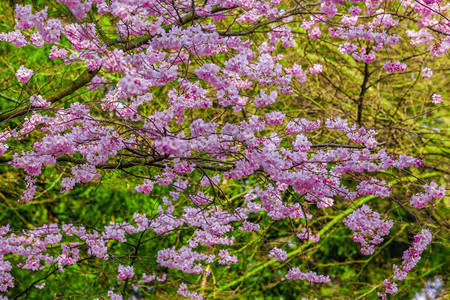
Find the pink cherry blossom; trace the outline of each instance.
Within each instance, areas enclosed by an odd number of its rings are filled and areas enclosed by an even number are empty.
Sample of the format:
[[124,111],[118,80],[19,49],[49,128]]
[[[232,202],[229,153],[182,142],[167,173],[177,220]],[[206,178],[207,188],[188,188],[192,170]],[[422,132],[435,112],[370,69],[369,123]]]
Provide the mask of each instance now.
[[134,275],[135,274],[133,270],[133,266],[130,266],[126,267],[122,265],[119,265],[119,269],[118,270],[119,272],[118,279],[123,280],[128,278],[132,278]]
[[322,33],[319,27],[315,26],[317,27],[314,27],[308,35],[311,39],[315,39],[319,38],[322,34]]
[[439,94],[434,93],[432,96],[432,103],[435,104],[440,104],[444,101],[441,95]]
[[203,295],[195,292],[189,292],[187,288],[187,285],[183,283],[181,283],[177,292],[180,295],[186,298],[190,298],[192,300],[199,300],[203,299]]
[[287,252],[283,250],[276,247],[270,250],[269,255],[269,256],[278,261],[283,261],[287,259]]
[[42,283],[41,285],[35,285],[35,287],[39,289],[43,289],[45,287],[46,283]]
[[423,68],[422,70],[422,74],[423,78],[429,78],[433,76],[433,71],[429,68],[425,67],[427,68]]
[[295,267],[291,269],[290,270],[286,276],[285,275],[286,279],[295,279],[306,280],[310,282],[317,283],[328,283],[332,280],[328,277],[330,276],[319,275],[315,272],[311,271],[306,273],[301,272],[299,268]]
[[391,73],[398,72],[402,72],[406,70],[407,65],[398,61],[392,62],[389,59],[383,66],[384,69]]
[[319,64],[314,64],[314,66],[309,69],[310,73],[313,74],[321,74],[323,71],[323,65]]
[[381,243],[384,239],[382,237],[388,234],[393,224],[393,220],[385,221],[380,218],[380,214],[371,210],[368,205],[364,204],[362,207],[357,209],[344,220],[344,224],[354,231],[353,240],[361,244],[361,253],[365,255],[370,255],[374,253],[374,245]]
[[140,193],[147,194],[149,194],[152,190],[154,185],[153,182],[148,179],[145,179],[143,184],[141,185],[136,186],[136,191]]
[[18,70],[17,70],[15,75],[21,82],[25,83],[29,81],[33,74],[33,70],[25,68],[22,64]]

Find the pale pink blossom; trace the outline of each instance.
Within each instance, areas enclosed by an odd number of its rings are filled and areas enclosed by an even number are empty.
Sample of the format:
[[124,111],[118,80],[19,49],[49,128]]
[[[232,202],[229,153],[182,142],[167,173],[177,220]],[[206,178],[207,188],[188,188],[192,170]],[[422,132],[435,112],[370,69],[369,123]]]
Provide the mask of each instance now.
[[440,104],[444,101],[441,95],[439,94],[434,93],[432,96],[432,103],[435,104]]
[[284,250],[280,249],[276,247],[270,250],[269,255],[269,256],[278,261],[283,261],[287,259],[287,252]]
[[17,70],[15,74],[16,76],[21,82],[25,83],[29,81],[33,74],[33,70],[25,68],[22,64],[18,70]]
[[427,68],[423,68],[422,70],[422,74],[423,78],[429,78],[433,76],[433,70],[430,70],[432,69],[425,67]]

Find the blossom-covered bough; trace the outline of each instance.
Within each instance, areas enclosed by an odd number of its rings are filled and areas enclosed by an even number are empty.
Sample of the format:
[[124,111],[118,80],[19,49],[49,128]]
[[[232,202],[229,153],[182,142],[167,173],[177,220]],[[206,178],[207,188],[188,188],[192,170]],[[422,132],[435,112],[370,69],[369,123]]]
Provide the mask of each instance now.
[[[377,143],[377,131],[365,127],[367,97],[379,84],[409,70],[408,62],[421,55],[428,64],[418,68],[416,81],[438,76],[440,69],[433,71],[432,61],[446,55],[450,45],[450,22],[445,1],[357,1],[323,0],[316,2],[294,1],[265,1],[55,0],[41,6],[19,5],[14,6],[15,24],[11,31],[0,33],[0,40],[19,48],[34,47],[46,54],[43,65],[19,65],[15,73],[17,86],[23,91],[15,102],[5,102],[0,113],[0,161],[13,167],[27,184],[17,202],[24,205],[33,200],[40,188],[37,180],[45,180],[44,168],[53,167],[62,193],[69,193],[77,186],[100,182],[106,173],[118,172],[128,179],[138,193],[146,194],[160,205],[152,211],[137,212],[126,220],[94,228],[80,224],[40,224],[30,229],[12,228],[6,223],[0,230],[0,290],[4,296],[23,297],[33,288],[43,289],[52,275],[88,261],[112,265],[109,284],[95,296],[119,299],[133,292],[132,286],[141,286],[143,291],[164,281],[177,282],[176,294],[193,299],[201,299],[235,287],[259,270],[272,264],[284,263],[282,280],[304,280],[316,284],[333,284],[334,276],[316,272],[314,266],[297,265],[291,260],[308,247],[313,247],[334,224],[342,221],[353,233],[355,244],[364,255],[372,255],[395,225],[388,212],[372,209],[372,202],[398,202],[406,212],[426,207],[444,196],[445,189],[434,182],[424,182],[423,190],[402,203],[391,195],[397,184],[375,177],[379,173],[423,167],[423,160],[406,154],[396,155]],[[405,249],[401,266],[386,267],[391,272],[375,291],[381,297],[395,293],[432,240],[432,230],[419,221],[414,224],[417,233]],[[333,89],[334,97],[350,102],[352,114],[348,121],[325,110],[321,117],[308,118],[292,111],[294,95],[301,95],[319,107],[317,90],[302,90],[302,85],[321,80]],[[225,272],[249,254],[232,247],[249,237],[248,232],[264,241],[264,261],[232,282],[216,282],[213,272]],[[145,254],[138,251],[144,236],[169,237],[185,230],[184,238]],[[288,253],[287,243],[274,242],[265,232],[267,223],[288,226],[295,249]],[[14,273],[45,270],[47,275],[29,284],[15,282]],[[72,78],[59,81],[49,77],[45,70],[53,64],[53,68],[69,68]],[[130,245],[129,238],[139,239],[128,259],[117,254],[121,243]],[[437,89],[426,101],[431,110],[444,101]],[[152,254],[152,269],[146,269],[138,257]],[[314,61],[304,52],[309,46],[319,47]],[[328,224],[317,220],[322,211],[334,217]],[[226,193],[234,184],[239,195]],[[321,56],[324,48],[333,55]],[[415,53],[403,49],[408,43]],[[358,81],[344,83],[347,77]]]

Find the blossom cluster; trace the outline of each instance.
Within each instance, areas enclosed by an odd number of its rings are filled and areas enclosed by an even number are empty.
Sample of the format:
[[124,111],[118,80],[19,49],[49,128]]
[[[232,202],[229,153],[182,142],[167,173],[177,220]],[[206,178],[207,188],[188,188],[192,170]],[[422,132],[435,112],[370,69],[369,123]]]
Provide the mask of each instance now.
[[435,198],[441,198],[445,196],[445,189],[444,187],[440,187],[434,182],[429,183],[431,184],[426,184],[424,185],[425,193],[419,193],[412,196],[411,199],[410,204],[415,207],[417,208],[421,208],[425,206],[429,203],[429,201]]
[[29,81],[33,74],[33,70],[31,70],[26,68],[22,65],[16,72],[16,76],[21,82],[25,83]]
[[329,283],[331,280],[329,276],[319,275],[315,272],[314,271],[310,271],[306,273],[302,272],[299,268],[295,267],[288,272],[288,273],[285,277],[288,279],[295,279],[306,280],[310,282],[317,283]]
[[[413,269],[420,259],[420,255],[425,251],[427,247],[432,241],[432,236],[430,231],[424,228],[421,233],[414,236],[414,241],[411,246],[411,247],[404,251],[403,256],[403,261],[401,267],[399,267],[395,264],[393,265],[394,273],[393,279],[401,281],[407,277],[409,271]],[[385,292],[378,292],[378,296],[382,298],[382,299],[386,299],[386,294],[394,294],[398,291],[397,284],[398,283],[392,282],[388,279],[385,279],[384,282],[385,288]]]
[[383,66],[384,69],[391,73],[398,72],[402,72],[406,70],[407,65],[398,61],[392,62],[389,59]]
[[380,218],[380,214],[371,210],[368,205],[365,204],[356,210],[344,220],[344,224],[352,230],[354,231],[353,240],[361,244],[361,253],[365,255],[370,255],[374,253],[374,246],[382,242],[383,238],[382,237],[388,234],[393,224],[393,220],[386,221]]
[[276,247],[269,251],[269,256],[278,261],[283,261],[287,259],[287,255],[286,251],[283,250]]

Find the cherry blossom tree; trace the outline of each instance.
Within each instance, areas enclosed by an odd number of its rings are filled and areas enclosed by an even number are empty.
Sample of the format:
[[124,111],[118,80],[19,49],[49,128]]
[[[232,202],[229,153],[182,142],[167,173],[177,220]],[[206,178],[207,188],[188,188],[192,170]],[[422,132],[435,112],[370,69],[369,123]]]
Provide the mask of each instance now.
[[[16,207],[35,205],[57,188],[60,199],[70,199],[80,187],[107,185],[108,180],[125,181],[131,193],[141,194],[140,201],[152,203],[153,209],[135,211],[121,218],[82,224],[77,219],[34,224],[28,228],[15,228],[4,218],[0,233],[0,289],[3,299],[24,297],[36,289],[54,289],[55,278],[68,272],[83,274],[87,285],[85,292],[66,292],[80,297],[121,299],[136,295],[143,297],[183,297],[194,299],[223,296],[265,269],[276,265],[281,273],[276,283],[305,282],[304,297],[317,286],[340,286],[339,274],[327,274],[327,269],[307,263],[304,253],[309,249],[316,249],[336,224],[344,224],[362,256],[373,257],[387,245],[386,238],[399,238],[392,229],[411,227],[400,263],[383,261],[386,277],[362,295],[377,295],[384,299],[397,291],[431,243],[440,223],[433,213],[446,189],[429,179],[431,173],[416,173],[425,167],[424,160],[413,153],[398,153],[392,132],[425,114],[432,114],[446,108],[446,92],[441,80],[447,71],[439,65],[448,58],[450,32],[447,3],[437,0],[380,1],[376,0],[267,1],[53,0],[4,6],[14,21],[0,36],[3,46],[18,53],[39,53],[39,63],[29,63],[26,56],[14,69],[0,96],[0,163],[21,181]],[[413,193],[404,194],[403,178],[414,179]],[[262,243],[256,260],[250,250],[254,238]],[[379,98],[396,107],[391,115],[386,107],[377,109]],[[421,112],[406,100],[420,94]],[[282,228],[290,237],[280,240],[270,228]],[[407,215],[406,222],[392,209],[393,205]],[[436,81],[427,95],[422,87]],[[398,87],[395,81],[408,83]],[[89,276],[97,268],[103,271]]]

